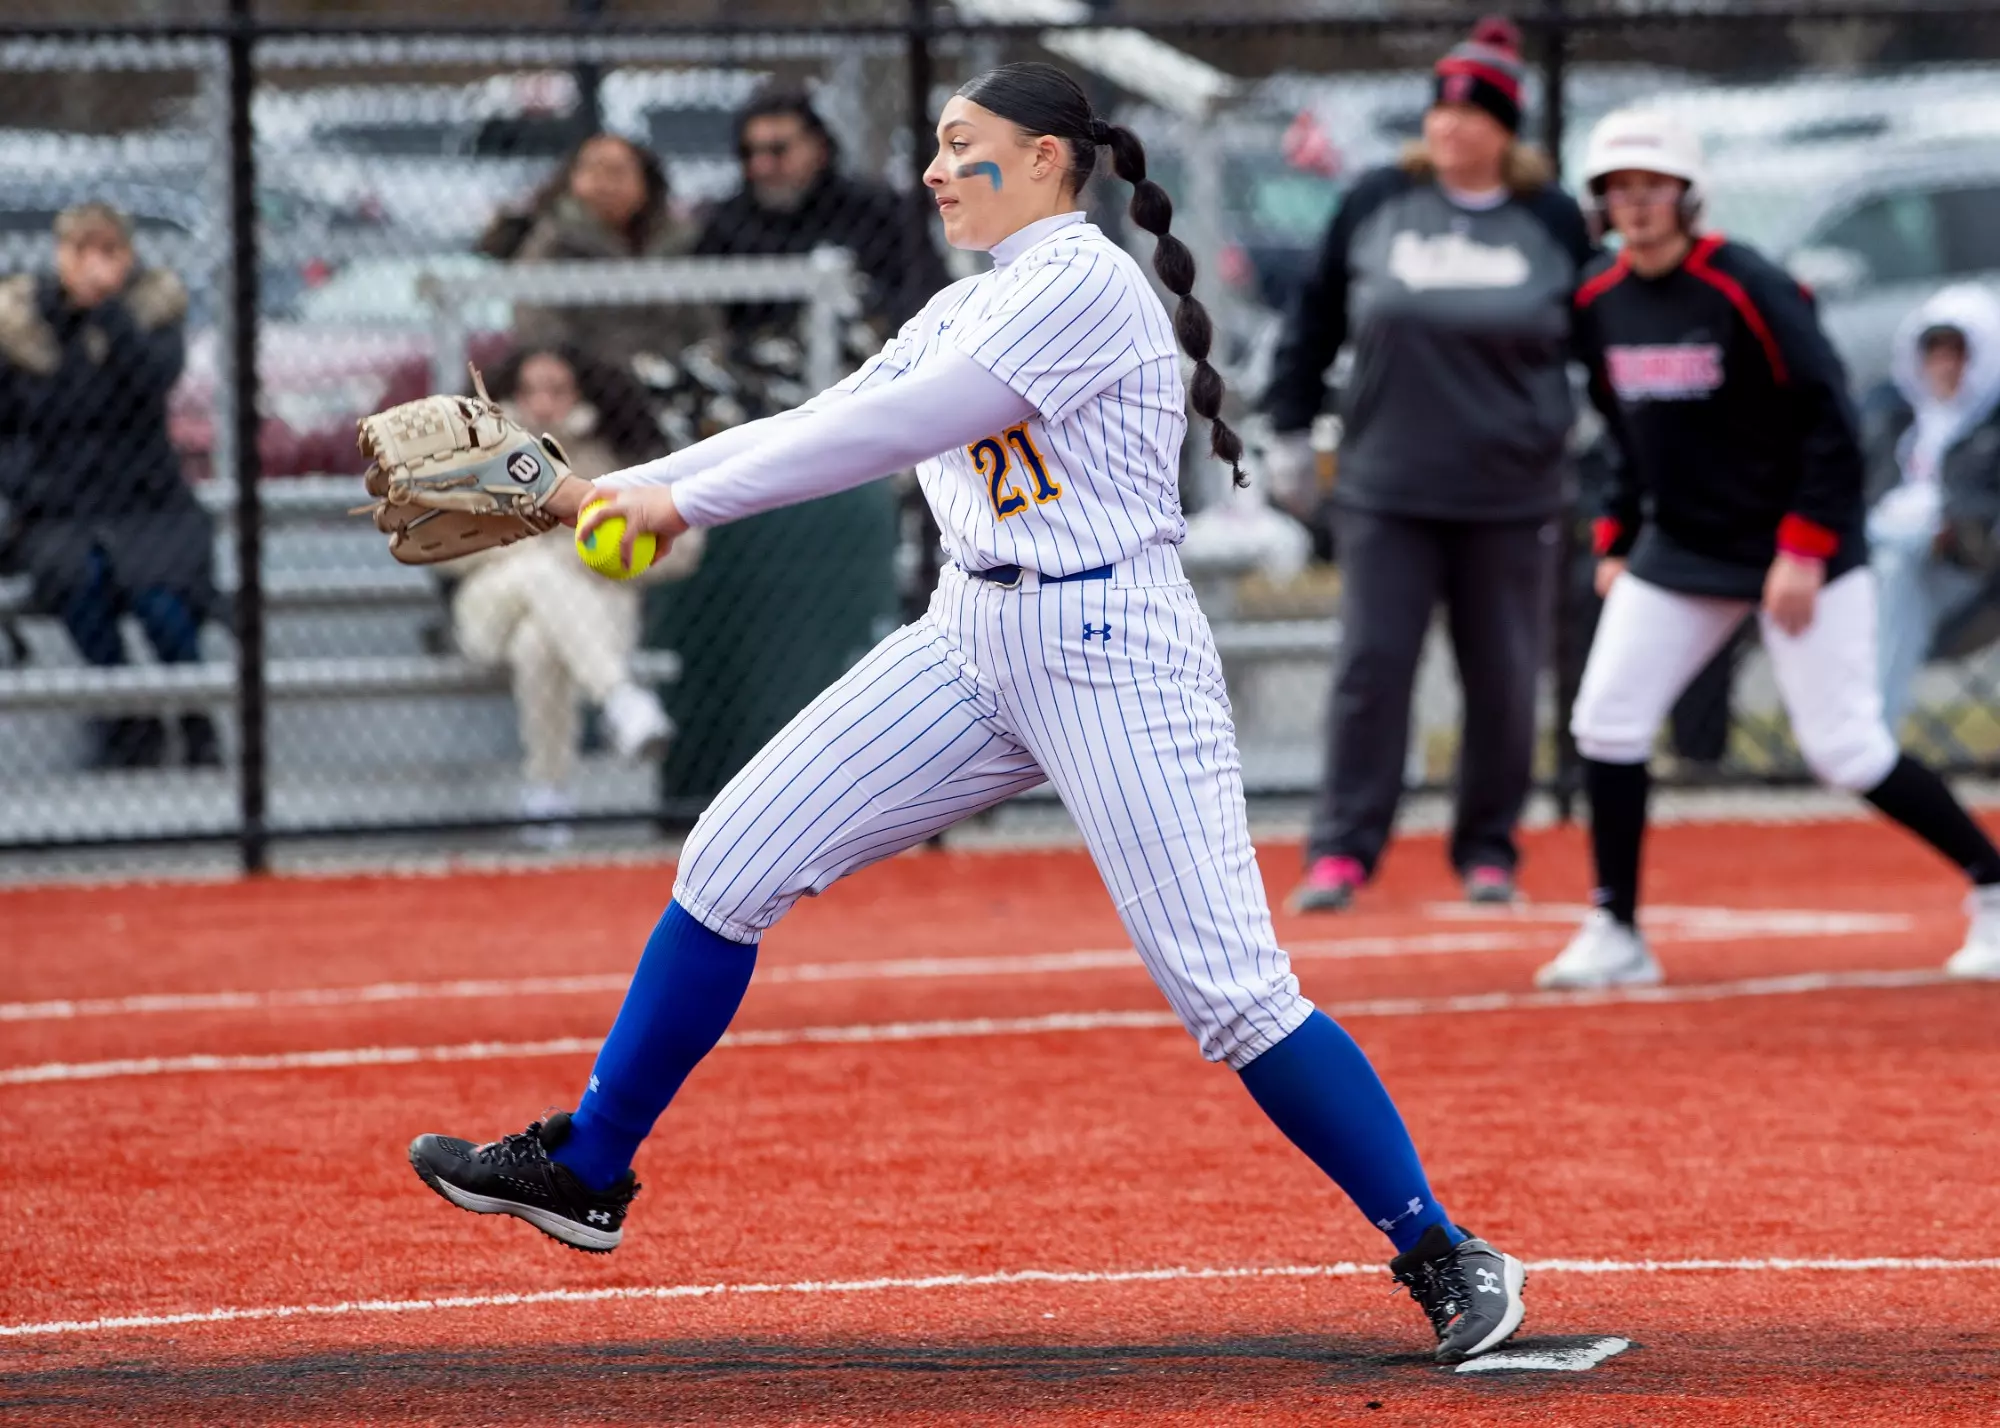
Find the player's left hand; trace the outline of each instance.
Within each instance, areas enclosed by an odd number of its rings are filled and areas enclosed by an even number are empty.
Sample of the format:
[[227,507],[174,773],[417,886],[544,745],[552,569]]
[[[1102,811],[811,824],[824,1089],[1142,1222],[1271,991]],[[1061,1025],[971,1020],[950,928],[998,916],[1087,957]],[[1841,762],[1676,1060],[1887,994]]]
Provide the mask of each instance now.
[[1809,627],[1813,618],[1817,596],[1824,583],[1825,569],[1823,561],[1780,552],[1772,563],[1764,586],[1763,609],[1785,634],[1797,637]]
[[679,512],[669,486],[645,486],[623,489],[594,488],[593,498],[605,498],[583,512],[577,522],[578,539],[584,539],[606,521],[615,517],[623,518],[626,524],[621,549],[622,558],[630,565],[633,538],[640,532],[652,533],[659,543],[655,562],[665,555],[675,539],[689,531],[691,525]]

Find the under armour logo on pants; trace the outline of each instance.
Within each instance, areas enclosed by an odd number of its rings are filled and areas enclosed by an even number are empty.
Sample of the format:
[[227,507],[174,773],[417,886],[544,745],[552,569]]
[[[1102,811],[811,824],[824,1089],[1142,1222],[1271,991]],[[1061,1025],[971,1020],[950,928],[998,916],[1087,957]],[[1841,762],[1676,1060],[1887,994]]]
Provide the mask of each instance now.
[[1083,628],[1083,639],[1087,642],[1093,639],[1101,639],[1108,643],[1112,633],[1112,628],[1108,623],[1099,626],[1086,622]]

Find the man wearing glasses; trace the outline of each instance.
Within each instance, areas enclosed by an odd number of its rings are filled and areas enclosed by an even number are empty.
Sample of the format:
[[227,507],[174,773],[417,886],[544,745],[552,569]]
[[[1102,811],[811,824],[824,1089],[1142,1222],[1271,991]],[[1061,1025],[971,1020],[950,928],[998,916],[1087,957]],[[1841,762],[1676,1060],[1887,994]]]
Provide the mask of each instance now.
[[[897,328],[949,279],[929,232],[912,218],[911,199],[875,182],[839,172],[839,145],[802,90],[772,89],[757,95],[738,117],[737,134],[743,181],[741,191],[714,207],[695,247],[701,255],[792,255],[828,246],[849,249],[867,283],[863,311],[878,341]],[[740,342],[770,335],[793,338],[797,330],[796,304],[740,304],[729,309],[730,334]]]

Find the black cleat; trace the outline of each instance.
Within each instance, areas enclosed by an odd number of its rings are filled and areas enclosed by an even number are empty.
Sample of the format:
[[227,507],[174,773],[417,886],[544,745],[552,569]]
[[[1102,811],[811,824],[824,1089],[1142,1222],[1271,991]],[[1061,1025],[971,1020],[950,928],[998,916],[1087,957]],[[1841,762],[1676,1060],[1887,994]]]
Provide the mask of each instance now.
[[1495,1349],[1517,1331],[1524,1317],[1525,1268],[1521,1261],[1474,1237],[1453,1246],[1443,1226],[1432,1225],[1415,1247],[1391,1260],[1391,1273],[1425,1311],[1437,1335],[1436,1362],[1455,1364]]
[[414,1170],[427,1185],[455,1206],[477,1213],[511,1215],[524,1220],[556,1240],[579,1250],[607,1254],[621,1243],[623,1219],[639,1187],[631,1171],[607,1191],[592,1192],[571,1170],[551,1159],[548,1153],[568,1139],[571,1116],[565,1111],[529,1125],[526,1130],[482,1145],[430,1133],[413,1139],[407,1155]]

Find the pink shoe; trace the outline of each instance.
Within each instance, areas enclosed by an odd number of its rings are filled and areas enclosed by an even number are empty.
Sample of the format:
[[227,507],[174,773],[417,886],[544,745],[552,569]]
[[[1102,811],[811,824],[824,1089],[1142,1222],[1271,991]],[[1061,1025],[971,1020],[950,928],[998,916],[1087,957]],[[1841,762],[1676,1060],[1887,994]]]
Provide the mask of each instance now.
[[1516,889],[1512,874],[1501,867],[1487,865],[1472,868],[1463,880],[1468,901],[1473,904],[1504,905],[1510,904],[1515,900]]
[[1294,913],[1343,910],[1351,904],[1356,893],[1366,880],[1366,871],[1356,859],[1343,856],[1322,856],[1310,864],[1305,878],[1288,899],[1287,908]]

